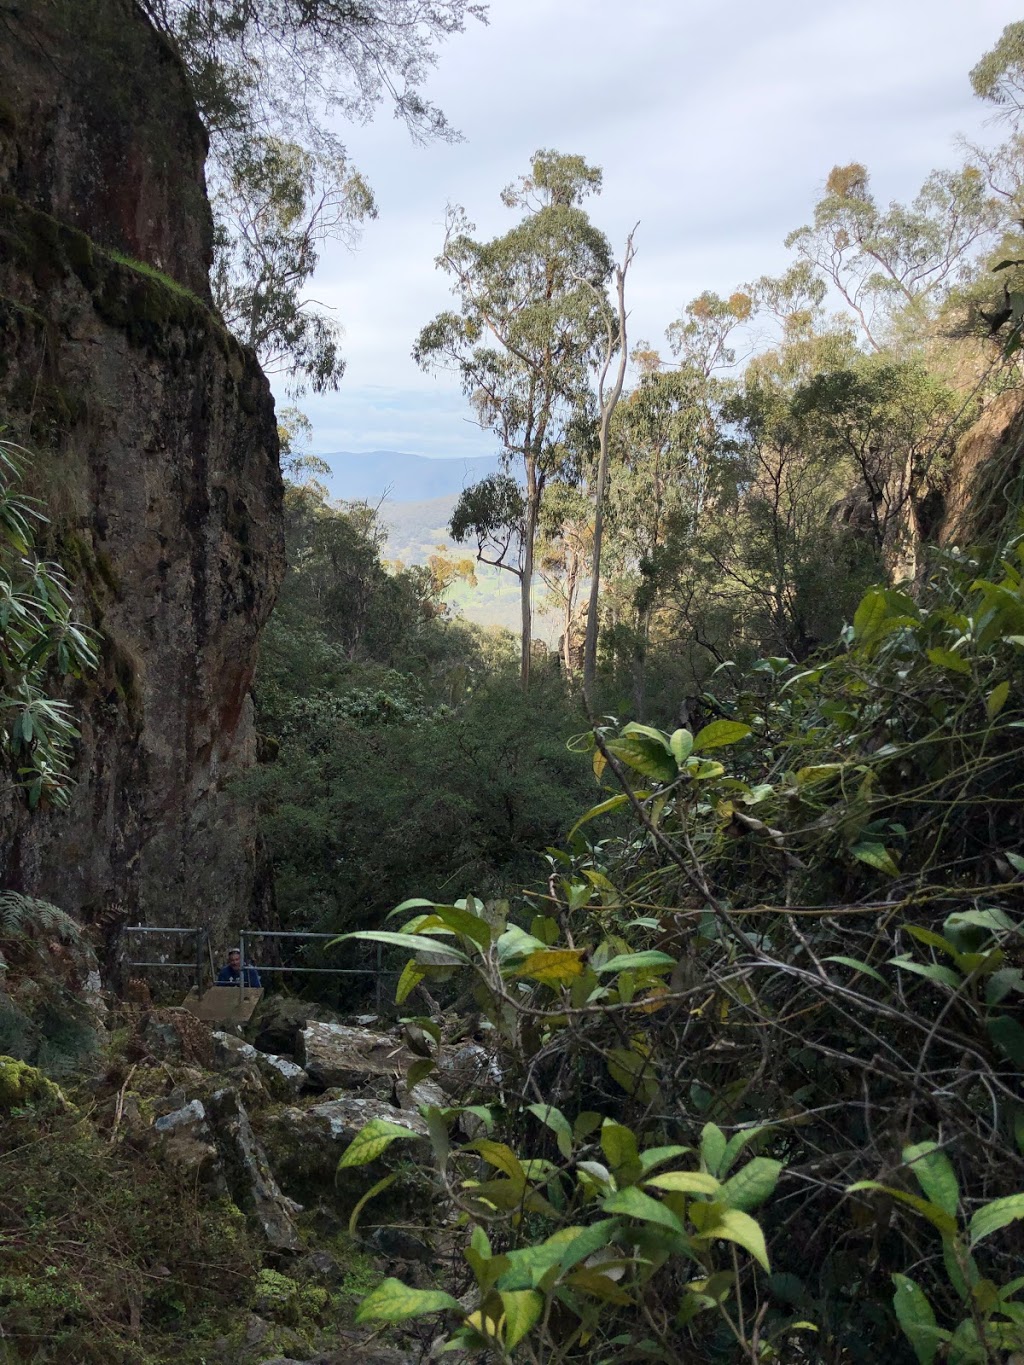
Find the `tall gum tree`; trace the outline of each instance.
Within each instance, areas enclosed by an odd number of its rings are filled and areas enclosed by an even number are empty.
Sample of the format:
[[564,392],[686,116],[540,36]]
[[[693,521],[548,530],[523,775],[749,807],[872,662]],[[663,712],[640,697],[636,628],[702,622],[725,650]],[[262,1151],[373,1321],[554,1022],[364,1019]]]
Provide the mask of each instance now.
[[[451,208],[438,267],[450,277],[458,308],[441,313],[421,331],[412,355],[425,370],[446,369],[456,372],[482,426],[496,434],[507,471],[521,481],[523,504],[514,540],[519,548],[517,563],[502,557],[495,562],[517,574],[521,589],[521,679],[524,689],[529,683],[532,642],[532,587],[537,530],[544,489],[551,477],[574,481],[574,459],[595,419],[592,373],[604,352],[609,306],[606,289],[613,268],[609,243],[580,206],[585,197],[600,190],[601,172],[580,157],[541,149],[532,159],[530,173],[502,192],[504,205],[524,212],[515,228],[489,241],[477,241],[462,208]],[[456,506],[452,530],[467,536],[467,522]],[[479,500],[473,488],[464,497]]]

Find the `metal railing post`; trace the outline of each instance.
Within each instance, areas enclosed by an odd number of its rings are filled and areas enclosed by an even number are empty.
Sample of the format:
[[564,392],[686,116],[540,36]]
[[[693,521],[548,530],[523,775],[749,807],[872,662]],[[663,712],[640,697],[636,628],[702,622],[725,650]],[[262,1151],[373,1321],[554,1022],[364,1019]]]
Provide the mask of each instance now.
[[239,1001],[240,1007],[244,1004],[244,993],[246,961],[245,946],[246,935],[244,930],[240,930],[240,937],[239,941],[240,951],[240,983],[239,987],[240,993]]

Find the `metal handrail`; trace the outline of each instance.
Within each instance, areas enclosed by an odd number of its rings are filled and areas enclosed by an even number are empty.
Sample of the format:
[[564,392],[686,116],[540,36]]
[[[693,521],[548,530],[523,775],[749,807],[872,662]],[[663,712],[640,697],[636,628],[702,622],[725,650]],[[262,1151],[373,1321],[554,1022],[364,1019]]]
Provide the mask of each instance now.
[[[382,1003],[382,981],[385,976],[398,976],[398,972],[391,969],[385,970],[382,965],[382,947],[378,943],[375,966],[363,968],[321,968],[248,964],[246,954],[247,942],[255,938],[333,940],[340,936],[336,933],[309,931],[279,931],[244,929],[239,931],[239,990],[241,999],[245,988],[246,965],[250,965],[258,972],[341,975],[374,975],[377,981],[376,998],[378,1011]],[[124,959],[127,966],[160,968],[168,970],[195,970],[197,996],[203,994],[204,947],[209,943],[209,932],[206,927],[156,926],[138,924],[125,927],[124,934],[196,935],[196,963]]]

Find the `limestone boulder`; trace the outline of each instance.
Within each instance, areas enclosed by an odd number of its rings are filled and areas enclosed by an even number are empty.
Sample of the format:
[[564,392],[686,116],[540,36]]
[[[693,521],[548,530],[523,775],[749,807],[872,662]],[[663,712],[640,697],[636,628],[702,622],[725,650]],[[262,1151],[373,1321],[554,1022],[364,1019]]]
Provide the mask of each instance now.
[[[292,1107],[260,1117],[260,1135],[284,1193],[305,1203],[332,1202],[348,1210],[380,1178],[410,1163],[426,1164],[429,1160],[428,1128],[420,1115],[402,1110],[371,1096],[346,1094],[305,1108]],[[339,1159],[359,1131],[373,1119],[384,1119],[407,1129],[411,1137],[393,1142],[377,1160],[365,1166],[337,1170]],[[402,1199],[402,1191],[393,1187],[373,1207],[382,1209]],[[422,1206],[422,1188],[415,1194]]]
[[266,1053],[232,1034],[216,1031],[212,1034],[213,1064],[217,1069],[229,1071],[253,1069],[258,1073],[270,1094],[278,1099],[291,1099],[298,1095],[308,1084],[307,1072],[286,1057]]
[[396,1036],[355,1026],[310,1021],[300,1034],[297,1058],[313,1082],[324,1088],[358,1089],[385,1078],[396,1078],[404,1073],[416,1058]]
[[269,1245],[277,1250],[300,1251],[302,1246],[294,1221],[295,1205],[283,1195],[262,1147],[256,1138],[247,1112],[236,1090],[225,1088],[214,1093],[210,1100],[210,1112],[218,1147],[221,1152],[229,1186],[235,1202],[243,1211],[255,1217]]
[[274,993],[263,997],[245,1030],[246,1039],[265,1053],[295,1058],[300,1034],[310,1021],[329,1022],[340,1022],[340,1015],[323,1005],[288,995]]
[[194,1100],[156,1119],[153,1128],[164,1160],[176,1169],[183,1180],[211,1198],[224,1197],[227,1193],[227,1184],[222,1163],[204,1105],[199,1099]]

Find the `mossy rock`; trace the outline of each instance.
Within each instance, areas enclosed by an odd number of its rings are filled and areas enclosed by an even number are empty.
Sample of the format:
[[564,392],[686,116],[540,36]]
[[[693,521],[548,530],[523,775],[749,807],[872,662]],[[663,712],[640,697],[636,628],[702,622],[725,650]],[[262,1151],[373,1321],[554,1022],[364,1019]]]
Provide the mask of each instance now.
[[7,1055],[0,1055],[0,1112],[37,1105],[66,1110],[72,1109],[59,1087],[45,1077],[39,1069]]
[[280,1324],[305,1331],[313,1330],[331,1302],[327,1289],[317,1285],[301,1284],[294,1279],[271,1269],[265,1268],[258,1273],[255,1283],[253,1306],[259,1315]]

